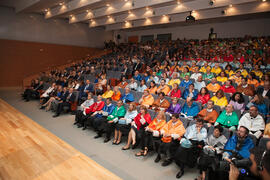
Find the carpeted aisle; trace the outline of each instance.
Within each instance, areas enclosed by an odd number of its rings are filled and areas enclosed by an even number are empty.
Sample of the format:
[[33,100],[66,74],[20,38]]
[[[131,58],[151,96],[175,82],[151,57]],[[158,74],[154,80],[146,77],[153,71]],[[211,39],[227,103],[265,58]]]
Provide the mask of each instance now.
[[[121,149],[125,142],[123,143],[117,146],[111,144],[111,141],[107,143],[103,143],[104,138],[94,139],[95,134],[92,129],[83,131],[72,124],[74,121],[74,116],[69,114],[63,115],[57,118],[52,118],[53,113],[38,109],[38,101],[25,102],[20,98],[21,88],[0,88],[0,97],[11,105],[54,134],[75,148],[120,177],[124,179],[174,179],[177,172],[178,172],[178,168],[174,163],[166,167],[162,167],[160,163],[154,163],[154,161],[156,154],[151,153],[146,157],[140,157],[138,158],[134,155],[139,149],[135,151],[131,150],[127,151],[122,151]],[[196,177],[198,171],[194,169],[186,169],[185,174],[182,179],[192,180]]]

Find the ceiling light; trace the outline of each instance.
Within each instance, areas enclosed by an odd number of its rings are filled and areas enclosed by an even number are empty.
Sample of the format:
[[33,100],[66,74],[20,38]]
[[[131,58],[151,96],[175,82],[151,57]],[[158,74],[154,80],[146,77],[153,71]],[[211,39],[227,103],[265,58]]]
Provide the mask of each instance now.
[[210,0],[209,3],[210,6],[214,5],[214,1],[212,0]]
[[231,4],[229,5],[230,9],[233,5]]
[[111,4],[106,4],[107,7],[111,6],[109,5]]
[[266,2],[266,0],[262,0],[262,2]]
[[177,1],[177,4],[180,5],[182,3],[179,1]]
[[60,7],[61,6],[65,4],[62,2],[59,3]]

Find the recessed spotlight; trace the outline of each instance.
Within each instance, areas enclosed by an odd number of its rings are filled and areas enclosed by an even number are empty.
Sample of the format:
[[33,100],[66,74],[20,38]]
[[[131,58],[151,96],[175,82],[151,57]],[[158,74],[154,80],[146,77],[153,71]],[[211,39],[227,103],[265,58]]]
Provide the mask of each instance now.
[[262,2],[266,2],[266,0],[262,0]]
[[109,5],[111,4],[106,4],[107,7],[111,6]]
[[60,7],[61,6],[65,4],[62,2],[59,3]]
[[177,4],[180,5],[182,3],[179,1],[177,1]]
[[232,5],[231,3],[229,6],[230,8],[234,6]]

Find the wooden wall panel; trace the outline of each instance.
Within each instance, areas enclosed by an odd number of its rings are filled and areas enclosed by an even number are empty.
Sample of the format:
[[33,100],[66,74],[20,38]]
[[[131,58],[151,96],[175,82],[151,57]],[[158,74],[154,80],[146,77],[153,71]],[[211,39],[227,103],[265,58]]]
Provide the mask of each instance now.
[[94,48],[80,47],[76,46],[60,45],[43,43],[29,42],[9,40],[0,39],[0,87],[21,86],[22,84],[22,80],[27,77],[38,73],[44,71],[51,69],[53,67],[62,65],[67,64],[85,57],[88,55],[91,56],[102,53],[104,50]]

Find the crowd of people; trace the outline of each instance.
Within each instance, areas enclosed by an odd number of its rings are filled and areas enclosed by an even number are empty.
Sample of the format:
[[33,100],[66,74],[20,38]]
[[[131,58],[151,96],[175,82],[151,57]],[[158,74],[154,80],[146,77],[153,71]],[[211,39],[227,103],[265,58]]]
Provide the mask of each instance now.
[[[113,135],[112,144],[119,145],[122,141],[122,135],[127,136],[127,141],[122,150],[134,149],[140,146],[140,150],[134,155],[139,156],[147,156],[149,151],[157,152],[156,163],[163,159],[162,166],[167,166],[174,161],[179,167],[179,171],[175,177],[179,178],[183,176],[185,167],[198,167],[201,175],[196,179],[206,179],[212,176],[233,179],[240,174],[233,164],[235,158],[240,160],[249,158],[254,163],[264,168],[260,171],[251,168],[251,172],[264,178],[270,175],[270,143],[262,143],[270,140],[270,117],[269,113],[270,101],[270,50],[269,46],[270,38],[266,37],[251,37],[247,36],[243,38],[208,40],[180,40],[165,42],[130,43],[112,47],[112,53],[100,58],[86,60],[62,70],[53,70],[47,73],[41,73],[40,78],[32,81],[31,86],[26,88],[22,95],[26,102],[33,98],[40,99],[40,109],[52,110],[56,112],[52,117],[58,117],[62,112],[71,111],[75,116],[74,125],[85,130],[92,127],[96,134],[95,138],[100,138],[105,134],[104,143],[110,141]],[[230,166],[230,173],[216,170],[216,161],[228,162]],[[108,75],[109,71],[119,72],[120,78]],[[50,86],[44,89],[45,85]],[[258,157],[262,158],[258,161]]]

